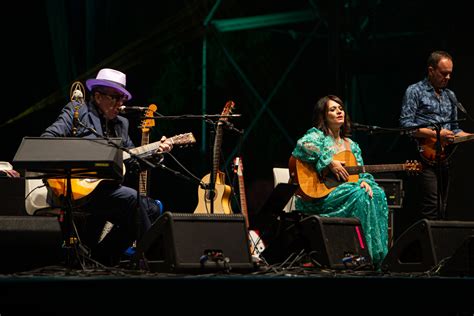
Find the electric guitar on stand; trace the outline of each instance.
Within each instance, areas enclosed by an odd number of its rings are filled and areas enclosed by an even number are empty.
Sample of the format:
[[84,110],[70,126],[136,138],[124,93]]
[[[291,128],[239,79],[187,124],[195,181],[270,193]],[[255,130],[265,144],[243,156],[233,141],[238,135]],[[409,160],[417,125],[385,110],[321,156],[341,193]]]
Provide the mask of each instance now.
[[[194,212],[195,213],[199,213],[210,214],[212,209],[214,214],[232,214],[230,197],[231,193],[231,187],[225,184],[225,173],[218,169],[219,165],[220,152],[222,141],[223,126],[228,119],[225,117],[221,117],[217,123],[213,151],[213,162],[212,173],[207,175],[202,178],[201,182],[207,184],[214,188],[203,189],[199,186],[198,191],[198,204]],[[223,116],[230,115],[236,104],[232,101],[228,101],[225,106],[221,114]]]
[[234,160],[234,172],[236,172],[238,177],[239,189],[239,195],[240,199],[241,211],[245,219],[246,225],[248,230],[250,245],[250,253],[254,256],[259,257],[261,253],[265,250],[265,246],[263,241],[257,232],[249,229],[249,224],[247,202],[246,197],[244,180],[243,173],[243,163],[241,157],[236,157]]
[[[155,122],[153,118],[155,111],[156,113],[157,107],[155,104],[151,104],[146,112],[145,116],[146,118],[142,120],[141,127],[142,134],[141,141],[141,146],[149,144],[149,140],[150,130],[151,127],[155,126]],[[149,196],[148,180],[149,182],[149,174],[147,169],[144,170],[139,173],[139,194],[142,196]]]

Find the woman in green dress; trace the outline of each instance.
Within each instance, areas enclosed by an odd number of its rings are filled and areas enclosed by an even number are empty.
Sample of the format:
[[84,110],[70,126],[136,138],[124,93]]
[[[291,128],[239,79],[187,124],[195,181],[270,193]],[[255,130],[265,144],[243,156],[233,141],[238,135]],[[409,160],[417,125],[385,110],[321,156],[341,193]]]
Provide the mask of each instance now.
[[388,211],[387,200],[384,192],[378,185],[370,173],[360,173],[357,182],[349,181],[349,172],[344,168],[345,162],[333,158],[343,151],[351,151],[358,165],[364,165],[359,145],[348,137],[350,132],[350,122],[342,101],[338,96],[328,95],[318,100],[313,112],[313,126],[298,141],[293,153],[293,157],[312,166],[319,176],[331,172],[337,180],[344,182],[332,190],[326,197],[315,199],[310,199],[297,196],[296,201],[296,208],[303,213],[325,217],[355,217],[360,220],[369,253],[375,266],[379,267],[388,250],[388,237],[387,233],[388,217]]

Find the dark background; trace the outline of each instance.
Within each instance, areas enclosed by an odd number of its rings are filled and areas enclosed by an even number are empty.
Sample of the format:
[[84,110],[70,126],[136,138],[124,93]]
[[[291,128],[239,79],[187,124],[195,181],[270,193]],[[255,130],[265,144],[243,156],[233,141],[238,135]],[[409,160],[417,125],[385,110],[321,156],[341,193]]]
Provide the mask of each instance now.
[[[245,130],[244,136],[225,130],[223,137],[221,163],[228,176],[227,183],[237,185],[230,163],[236,155],[242,155],[249,212],[256,213],[273,187],[272,167],[285,167],[296,141],[310,127],[312,108],[318,98],[329,93],[341,95],[354,122],[385,127],[397,127],[402,96],[407,86],[424,78],[428,54],[434,50],[446,50],[454,57],[454,71],[450,86],[469,113],[474,116],[474,97],[471,92],[473,64],[470,43],[473,31],[469,9],[460,1],[438,3],[434,1],[298,1],[239,1],[235,0],[217,1],[84,1],[38,1],[31,3],[11,2],[10,19],[2,19],[2,47],[3,104],[0,119],[2,142],[0,160],[12,161],[23,136],[37,136],[52,123],[69,98],[69,89],[73,81],[94,78],[100,68],[111,67],[127,73],[127,88],[134,96],[128,105],[145,106],[154,103],[162,115],[203,114],[203,90],[206,97],[206,114],[220,114],[228,99],[236,102],[235,112],[243,117],[231,119],[236,128]],[[156,141],[164,134],[168,136],[192,131],[198,142],[194,147],[173,150],[173,154],[185,167],[199,178],[211,171],[209,139],[211,127],[198,120],[157,120],[149,141]],[[374,134],[355,132],[353,137],[362,147],[365,164],[398,163],[415,158],[412,143],[398,133]],[[151,195],[164,203],[166,211],[192,212],[197,204],[198,183],[186,181],[162,170],[152,170]],[[457,167],[447,216],[454,219],[474,220],[469,179],[474,175],[471,161],[474,151],[473,142],[459,145],[454,157]],[[272,20],[255,19],[261,24],[251,28],[246,19],[236,24],[247,29],[222,32],[212,25],[221,20],[295,12],[309,11],[312,19],[276,25],[265,24]],[[408,217],[415,212],[409,206],[410,194],[417,194],[406,175],[399,173],[384,176],[404,179],[405,207],[396,212]],[[140,146],[140,117],[130,114],[132,140]],[[203,38],[207,37],[207,78],[203,82]],[[474,131],[474,123],[467,120],[460,124],[466,131]],[[167,166],[185,172],[168,156],[165,162]],[[125,181],[132,186],[137,180],[130,176]],[[207,27],[203,23],[214,12]]]

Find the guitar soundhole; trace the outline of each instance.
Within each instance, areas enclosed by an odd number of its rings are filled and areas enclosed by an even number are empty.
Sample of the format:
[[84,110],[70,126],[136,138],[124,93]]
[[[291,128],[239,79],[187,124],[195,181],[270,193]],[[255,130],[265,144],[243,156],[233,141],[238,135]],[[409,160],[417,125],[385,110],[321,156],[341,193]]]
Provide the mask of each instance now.
[[215,200],[216,198],[215,190],[207,190],[206,193],[206,200],[210,201],[211,200]]

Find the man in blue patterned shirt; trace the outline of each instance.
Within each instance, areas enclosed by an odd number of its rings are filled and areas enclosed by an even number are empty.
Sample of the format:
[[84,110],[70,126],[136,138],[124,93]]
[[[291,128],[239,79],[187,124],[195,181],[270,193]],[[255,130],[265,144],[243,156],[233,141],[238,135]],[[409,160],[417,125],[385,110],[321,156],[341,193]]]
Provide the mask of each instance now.
[[[453,72],[453,59],[446,51],[435,51],[430,54],[427,63],[427,77],[420,81],[408,87],[403,98],[400,120],[400,125],[405,128],[423,126],[414,130],[411,135],[417,140],[423,162],[423,172],[418,178],[420,191],[420,210],[423,217],[429,219],[445,219],[450,177],[449,150],[456,137],[471,135],[459,129],[457,109],[459,105],[454,92],[446,88]],[[441,146],[438,146],[437,130],[439,130],[439,137]]]

